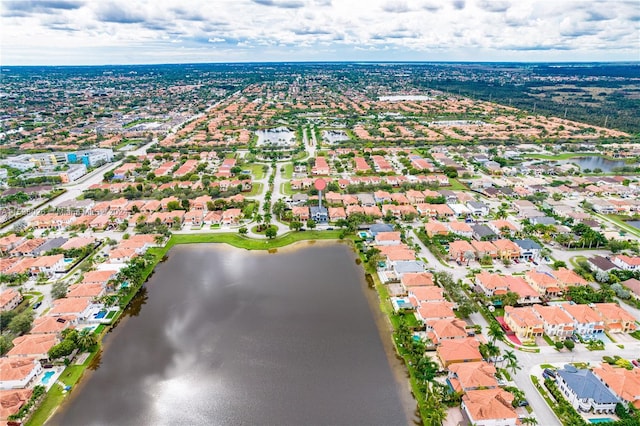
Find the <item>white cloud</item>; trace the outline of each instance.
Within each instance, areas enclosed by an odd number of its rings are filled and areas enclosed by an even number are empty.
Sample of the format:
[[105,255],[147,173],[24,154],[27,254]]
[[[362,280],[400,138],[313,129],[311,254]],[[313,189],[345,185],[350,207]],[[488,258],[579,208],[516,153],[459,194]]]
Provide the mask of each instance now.
[[640,51],[637,21],[639,14],[637,3],[618,0],[587,1],[523,0],[422,0],[193,0],[106,0],[98,2],[48,0],[44,1],[3,1],[0,22],[3,32],[1,49],[4,64],[26,64],[162,62],[163,52],[168,60],[201,61],[313,60],[470,60],[638,60]]

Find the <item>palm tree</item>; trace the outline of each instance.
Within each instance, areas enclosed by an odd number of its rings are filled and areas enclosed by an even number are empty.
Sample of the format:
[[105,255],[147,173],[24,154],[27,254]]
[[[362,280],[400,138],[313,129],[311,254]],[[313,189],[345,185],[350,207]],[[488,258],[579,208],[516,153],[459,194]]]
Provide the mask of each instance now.
[[77,339],[78,345],[82,350],[87,350],[96,344],[97,342],[96,338],[92,331],[87,329],[83,329],[78,335]]
[[538,423],[537,419],[534,417],[527,417],[520,419],[522,424],[533,425],[537,425]]
[[496,357],[500,354],[500,348],[493,343],[491,342],[487,342],[489,343],[481,344],[479,348],[479,349],[485,358],[490,359]]
[[491,343],[494,344],[496,340],[501,340],[505,337],[505,332],[499,323],[495,321],[494,321],[489,324],[489,327],[487,333],[491,338]]
[[511,370],[512,374],[514,374],[517,370],[521,369],[520,365],[518,364],[518,360],[513,350],[505,350],[504,357],[504,359],[507,363],[507,369]]

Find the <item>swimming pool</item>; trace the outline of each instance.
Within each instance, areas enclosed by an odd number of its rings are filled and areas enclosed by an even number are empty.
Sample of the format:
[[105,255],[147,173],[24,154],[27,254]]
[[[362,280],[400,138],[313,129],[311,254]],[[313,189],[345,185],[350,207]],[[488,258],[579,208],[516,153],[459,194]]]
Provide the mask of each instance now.
[[105,317],[107,313],[107,311],[100,311],[94,315],[94,318],[97,319],[101,319]]
[[588,420],[590,421],[588,422],[596,424],[599,423],[607,423],[615,421],[611,418],[593,418]]
[[42,377],[41,382],[43,385],[47,385],[49,382],[51,378],[51,377],[55,375],[55,372],[53,371],[47,371],[49,372],[45,372],[44,376]]

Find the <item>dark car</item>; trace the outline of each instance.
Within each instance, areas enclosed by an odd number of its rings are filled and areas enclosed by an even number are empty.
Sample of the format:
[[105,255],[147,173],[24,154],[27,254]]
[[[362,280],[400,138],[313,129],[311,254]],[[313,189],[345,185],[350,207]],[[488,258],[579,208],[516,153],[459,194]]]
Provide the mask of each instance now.
[[34,310],[40,307],[42,303],[43,302],[39,301],[35,303],[32,307],[33,310],[34,308]]
[[547,368],[543,370],[543,375],[546,375],[550,377],[555,378],[556,375],[554,371],[548,368]]
[[634,359],[634,360],[631,361],[632,363],[635,367],[639,367],[640,369],[640,362],[638,362],[638,361]]
[[519,402],[518,406],[521,407],[528,406],[529,404],[529,402],[525,399],[523,399],[523,400]]

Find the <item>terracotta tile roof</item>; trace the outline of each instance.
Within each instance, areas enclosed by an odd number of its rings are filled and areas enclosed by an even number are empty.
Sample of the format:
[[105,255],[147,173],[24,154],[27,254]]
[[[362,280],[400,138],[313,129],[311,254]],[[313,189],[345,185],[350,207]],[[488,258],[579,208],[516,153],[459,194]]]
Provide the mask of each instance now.
[[495,366],[484,361],[479,362],[455,363],[450,365],[448,369],[455,378],[450,381],[455,382],[454,387],[455,389],[458,384],[457,392],[469,389],[476,389],[481,387],[490,388],[494,388],[498,387],[498,383],[495,377],[496,371]]
[[8,357],[21,356],[38,356],[42,354],[46,354],[50,348],[54,346],[57,342],[57,338],[55,335],[45,334],[34,335],[28,334],[15,338],[13,341],[14,346],[7,354]]
[[603,362],[600,367],[595,367],[592,372],[598,377],[620,398],[635,405],[640,402],[640,369],[636,369],[628,370],[624,368],[616,368]]
[[495,419],[517,419],[518,416],[511,404],[514,398],[512,394],[499,388],[495,389],[475,390],[467,392],[462,399],[465,406],[471,418],[472,423]]
[[38,362],[35,358],[30,357],[24,358],[10,358],[2,357],[0,360],[0,382],[7,381],[23,380],[36,366]]

